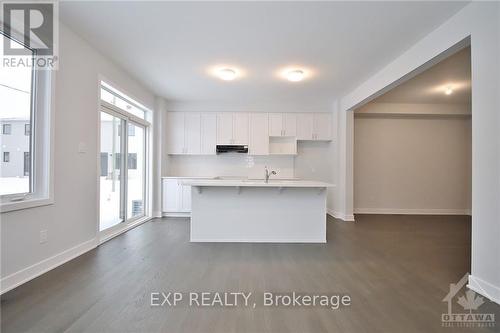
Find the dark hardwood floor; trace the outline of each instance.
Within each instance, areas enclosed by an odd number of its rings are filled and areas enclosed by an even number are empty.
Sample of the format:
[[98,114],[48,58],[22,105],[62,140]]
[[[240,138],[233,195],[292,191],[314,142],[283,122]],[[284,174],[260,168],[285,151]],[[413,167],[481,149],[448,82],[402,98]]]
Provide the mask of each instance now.
[[[355,224],[328,219],[328,244],[213,244],[189,243],[189,221],[182,219],[165,219],[151,221],[126,233],[16,289],[1,296],[1,332],[284,332],[500,332],[500,306],[488,301],[480,307],[480,312],[496,314],[497,322],[495,328],[450,328],[441,326],[441,314],[448,310],[442,300],[448,292],[449,284],[457,282],[470,268],[470,218],[459,216],[413,216],[359,215]],[[264,291],[315,294],[348,294],[353,305],[336,310],[321,307],[305,308],[265,307],[260,304],[255,308],[235,307],[196,308],[185,306],[174,307],[150,307],[151,292],[163,291],[199,292],[204,291],[233,292],[237,291],[252,292],[257,301]]]

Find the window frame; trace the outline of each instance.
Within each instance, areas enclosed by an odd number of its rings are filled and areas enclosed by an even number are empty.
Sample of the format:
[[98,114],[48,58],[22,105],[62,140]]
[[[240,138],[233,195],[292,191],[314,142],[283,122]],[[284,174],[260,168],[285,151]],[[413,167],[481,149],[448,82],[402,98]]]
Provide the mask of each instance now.
[[[29,192],[12,194],[0,195],[0,213],[54,204],[53,187],[54,187],[53,180],[54,174],[53,170],[54,132],[54,121],[53,112],[55,96],[55,80],[53,70],[32,70],[30,117],[30,174]],[[23,34],[12,29],[10,36],[0,29],[0,34],[19,43],[25,47]],[[28,48],[33,51],[33,58],[37,57],[36,51],[32,48]]]
[[4,163],[10,163],[10,152],[5,151],[3,152],[2,161]]
[[[4,123],[6,124],[2,124],[2,134],[5,135],[11,135],[12,133],[12,124],[8,123]],[[7,134],[6,128],[9,128],[8,132]]]

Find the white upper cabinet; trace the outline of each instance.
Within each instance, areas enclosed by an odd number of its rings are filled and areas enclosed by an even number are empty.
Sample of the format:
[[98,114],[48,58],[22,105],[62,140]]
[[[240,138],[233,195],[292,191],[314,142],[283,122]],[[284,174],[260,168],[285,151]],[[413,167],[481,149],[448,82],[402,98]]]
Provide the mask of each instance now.
[[216,153],[216,145],[249,145],[249,153],[253,155],[265,155],[284,152],[275,149],[280,143],[289,141],[279,141],[280,139],[329,141],[334,137],[332,119],[332,115],[328,113],[255,113],[233,112],[207,113],[189,112],[167,112],[166,146],[168,154],[182,154],[207,155]]
[[212,154],[216,154],[217,118],[215,113],[201,113],[201,154],[208,155]]
[[283,114],[281,113],[269,113],[269,136],[282,136],[283,126]]
[[300,113],[296,115],[297,119],[297,139],[300,140],[313,140],[313,114],[311,113]]
[[167,115],[167,127],[166,131],[167,149],[168,154],[185,154],[184,135],[184,113],[178,112],[168,112]]
[[232,113],[224,112],[222,113],[217,113],[217,144],[222,145],[228,145],[232,144],[233,138],[233,117]]
[[285,113],[283,118],[283,136],[292,136],[292,137],[297,135],[297,115],[293,113]]
[[233,144],[244,145],[248,145],[249,139],[249,113],[233,113]]
[[240,112],[236,113],[225,112],[217,113],[217,144],[222,145],[248,145],[249,137],[249,117],[248,113],[244,113]]
[[199,113],[195,113],[187,112],[185,114],[185,118],[184,122],[185,126],[185,133],[184,131],[185,137],[184,141],[185,143],[185,154],[201,154],[201,118]]
[[327,113],[301,113],[297,115],[297,140],[321,140],[326,141],[331,140],[331,125],[332,121],[331,114]]
[[297,118],[296,114],[292,113],[269,113],[269,136],[277,137],[278,136],[292,136],[292,137],[297,135]]
[[269,155],[269,138],[268,113],[251,113],[249,116],[250,125],[249,126],[250,133],[249,136],[249,155]]
[[313,140],[331,140],[331,123],[332,121],[331,114],[327,113],[314,113],[313,130]]

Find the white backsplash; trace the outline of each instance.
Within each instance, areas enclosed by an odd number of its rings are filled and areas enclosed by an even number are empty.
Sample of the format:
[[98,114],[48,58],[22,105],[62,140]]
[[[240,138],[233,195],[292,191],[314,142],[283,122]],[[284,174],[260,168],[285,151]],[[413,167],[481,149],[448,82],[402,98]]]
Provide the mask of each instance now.
[[170,155],[168,159],[168,172],[167,176],[203,176],[212,177],[219,176],[253,178],[264,178],[264,167],[267,166],[271,170],[275,170],[277,174],[275,178],[294,178],[294,156],[253,156],[234,154],[222,154],[220,155],[199,156],[179,155]]

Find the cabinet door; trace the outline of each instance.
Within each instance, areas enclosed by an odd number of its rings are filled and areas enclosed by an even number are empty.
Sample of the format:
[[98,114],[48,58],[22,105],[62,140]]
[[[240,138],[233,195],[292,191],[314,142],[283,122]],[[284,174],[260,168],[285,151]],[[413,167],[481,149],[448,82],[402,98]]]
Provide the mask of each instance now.
[[233,140],[233,118],[232,113],[227,112],[217,113],[217,144],[228,145],[232,144]]
[[187,112],[185,115],[185,153],[190,154],[201,154],[201,127],[200,114],[198,113]]
[[250,119],[250,130],[249,155],[269,155],[269,138],[268,113],[253,113],[249,115]]
[[282,136],[283,134],[283,115],[280,113],[269,113],[269,136]]
[[233,113],[233,144],[244,145],[248,145],[249,139],[249,117],[248,113]]
[[216,154],[217,120],[216,114],[212,113],[202,113],[201,116],[201,154],[209,155],[210,154]]
[[167,126],[166,135],[167,153],[172,154],[182,154],[185,152],[184,137],[185,137],[184,132],[185,131],[184,127],[184,113],[180,112],[168,112],[167,115]]
[[318,140],[331,140],[331,115],[328,113],[315,113],[314,116],[313,134],[313,139]]
[[297,118],[296,114],[292,113],[285,113],[283,116],[283,135],[286,136],[292,136],[292,137],[297,135],[297,130],[296,132],[297,126]]
[[190,212],[191,210],[191,186],[189,185],[180,185],[180,190],[181,204],[180,211],[185,212]]
[[312,140],[313,138],[313,114],[303,113],[299,113],[301,114],[297,114],[296,119],[297,119],[296,123],[297,127],[297,139],[300,140]]
[[162,212],[178,212],[180,207],[179,184],[177,179],[162,179]]

